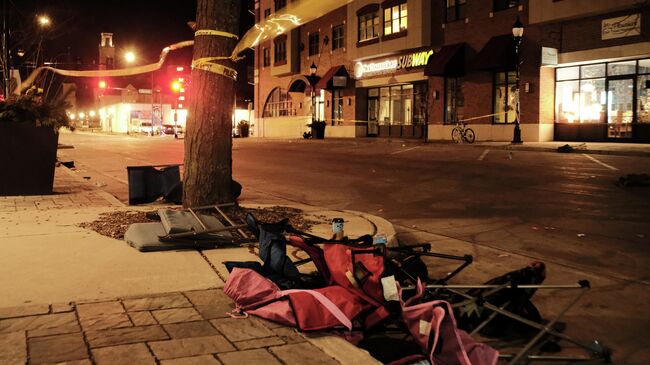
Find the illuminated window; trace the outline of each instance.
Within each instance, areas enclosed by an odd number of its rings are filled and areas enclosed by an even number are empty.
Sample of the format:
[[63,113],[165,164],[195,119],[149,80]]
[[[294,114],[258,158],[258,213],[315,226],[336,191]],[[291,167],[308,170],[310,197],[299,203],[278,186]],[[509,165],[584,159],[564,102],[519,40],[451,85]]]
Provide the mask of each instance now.
[[292,99],[287,90],[279,88],[275,88],[269,95],[265,104],[263,113],[263,117],[273,117],[288,116],[295,115],[295,111],[293,109]]
[[509,71],[505,72],[499,72],[494,74],[494,98],[493,111],[494,115],[493,120],[494,123],[514,123],[516,116],[516,75],[515,71]]
[[343,48],[345,45],[344,34],[344,25],[339,25],[332,28],[332,50],[337,50],[335,49]]
[[358,32],[358,41],[361,42],[374,39],[379,36],[379,17],[377,12],[374,12],[358,16],[359,27]]
[[446,12],[445,14],[446,18],[446,22],[452,22],[457,20],[461,20],[465,18],[465,6],[466,0],[446,0]]
[[407,29],[407,5],[404,1],[404,3],[385,8],[384,11],[384,35],[388,35],[398,33]]
[[[427,83],[417,83],[412,84],[398,85],[380,88],[378,93],[376,89],[368,89],[369,100],[373,99],[372,105],[369,102],[369,118],[374,120],[376,112],[379,125],[409,125],[424,124],[426,120],[426,109],[427,103],[426,99]],[[375,110],[376,106],[375,100],[378,100],[378,111]],[[373,98],[378,94],[378,98]],[[373,108],[371,113],[371,107]]]
[[320,33],[316,32],[314,33],[310,33],[309,36],[309,56],[311,56],[319,54],[319,34]]

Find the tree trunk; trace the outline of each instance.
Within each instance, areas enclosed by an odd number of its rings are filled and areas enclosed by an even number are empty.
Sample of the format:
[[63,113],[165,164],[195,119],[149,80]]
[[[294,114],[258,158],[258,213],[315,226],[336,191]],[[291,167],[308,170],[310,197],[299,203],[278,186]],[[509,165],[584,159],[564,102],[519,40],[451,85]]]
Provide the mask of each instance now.
[[[232,115],[235,97],[235,82],[230,78],[223,75],[194,68],[191,73],[191,81],[189,93],[190,102],[186,127],[185,148],[184,192],[183,203],[184,207],[208,205],[233,201],[232,185]],[[213,29],[238,34],[241,0],[198,0],[196,17],[197,29]],[[237,42],[235,39],[219,36],[196,36],[194,45],[193,60],[205,57],[229,56]],[[217,62],[234,69],[234,62],[227,60]]]

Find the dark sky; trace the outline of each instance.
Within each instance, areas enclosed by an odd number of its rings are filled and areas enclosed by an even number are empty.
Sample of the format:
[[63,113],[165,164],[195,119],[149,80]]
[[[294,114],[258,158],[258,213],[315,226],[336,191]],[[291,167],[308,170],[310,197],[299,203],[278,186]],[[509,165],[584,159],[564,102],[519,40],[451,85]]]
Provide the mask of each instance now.
[[37,14],[47,13],[52,20],[52,27],[44,33],[43,46],[46,60],[56,57],[60,60],[69,50],[73,61],[79,56],[84,64],[91,63],[93,59],[97,59],[98,47],[101,32],[111,32],[116,50],[116,61],[121,61],[123,52],[128,49],[135,49],[139,57],[139,64],[156,62],[162,48],[174,42],[193,39],[193,31],[188,27],[187,22],[195,19],[196,7],[196,0],[48,0],[9,0],[9,8],[10,23],[14,30],[19,30],[14,33],[12,48],[20,47],[28,51],[35,49],[38,37],[38,27],[35,20]]

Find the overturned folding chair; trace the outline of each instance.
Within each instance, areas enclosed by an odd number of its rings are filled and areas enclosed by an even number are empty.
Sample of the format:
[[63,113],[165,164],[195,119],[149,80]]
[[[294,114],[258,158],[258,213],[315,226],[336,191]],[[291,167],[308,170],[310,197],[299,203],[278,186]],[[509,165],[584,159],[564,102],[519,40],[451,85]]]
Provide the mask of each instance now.
[[183,249],[210,249],[222,247],[237,247],[247,243],[255,242],[254,237],[245,231],[247,224],[237,224],[222,209],[235,206],[235,202],[224,204],[197,207],[181,210],[159,209],[157,212],[160,222],[146,223],[139,223],[131,225],[125,234],[125,241],[135,248],[144,252]]

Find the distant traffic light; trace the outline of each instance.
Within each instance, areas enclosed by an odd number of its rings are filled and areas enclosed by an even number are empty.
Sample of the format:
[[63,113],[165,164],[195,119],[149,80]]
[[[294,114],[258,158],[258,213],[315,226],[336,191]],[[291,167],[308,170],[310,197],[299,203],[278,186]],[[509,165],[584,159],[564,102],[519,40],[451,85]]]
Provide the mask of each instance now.
[[181,91],[182,87],[182,82],[179,80],[173,80],[171,84],[171,89],[173,92],[177,92]]

